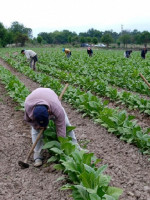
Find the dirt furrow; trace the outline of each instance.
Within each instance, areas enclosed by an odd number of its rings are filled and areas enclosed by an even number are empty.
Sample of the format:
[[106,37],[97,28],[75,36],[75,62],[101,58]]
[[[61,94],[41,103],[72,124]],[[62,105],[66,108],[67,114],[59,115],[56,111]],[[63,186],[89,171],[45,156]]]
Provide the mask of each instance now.
[[4,86],[0,83],[0,125],[1,129],[0,134],[0,139],[1,143],[0,148],[0,158],[1,162],[0,167],[0,199],[3,200],[21,200],[19,199],[26,200],[44,200],[48,199],[63,200],[67,200],[71,199],[69,196],[70,192],[66,191],[64,192],[59,190],[61,183],[55,183],[56,179],[61,176],[60,172],[52,171],[50,167],[44,167],[37,169],[32,166],[33,160],[32,158],[29,160],[30,168],[22,170],[18,165],[18,160],[24,160],[31,147],[30,127],[26,125],[23,121],[23,111],[16,111],[15,108],[17,105],[13,102],[11,98],[7,96]]
[[[95,125],[91,119],[87,118],[82,118],[82,115],[79,113],[69,105],[63,102],[62,103],[68,115],[72,125],[76,126],[76,135],[79,141],[85,141],[89,140],[87,147],[90,152],[94,152],[97,157],[102,158],[102,164],[108,164],[107,172],[112,178],[111,185],[121,187],[124,191],[123,195],[121,196],[120,200],[150,200],[150,164],[147,156],[143,156],[135,146],[126,143],[122,141],[115,136],[107,132],[107,130],[99,125]],[[55,172],[46,174],[44,172],[44,167],[37,169],[31,167],[25,171],[21,171],[16,164],[17,157],[13,157],[12,163],[8,172],[8,176],[12,175],[13,171],[15,171],[14,175],[17,183],[21,183],[21,189],[20,194],[27,192],[28,194],[28,189],[32,191],[31,193],[34,193],[35,199],[48,199],[47,197],[42,198],[38,191],[38,185],[35,181],[39,180],[40,187],[41,185],[40,192],[42,189],[42,194],[50,187],[57,187],[57,182],[52,186],[52,181],[59,173]],[[16,136],[17,140],[18,148],[15,140],[13,145],[10,140],[10,143],[12,154],[16,152],[16,150],[19,151],[19,157],[26,153],[25,150],[27,151],[27,146],[29,149],[29,140],[31,144],[30,138],[20,137]],[[31,91],[40,86],[37,84],[8,66],[4,62],[0,62],[3,66],[10,69],[12,73],[18,76],[19,78]],[[22,123],[18,129],[19,135],[22,135],[21,130],[25,130],[25,135],[30,131],[29,127]],[[2,170],[5,171],[6,166],[11,162],[7,159],[1,166]],[[61,199],[59,191],[54,190],[57,194],[57,198],[48,198],[51,199]],[[12,119],[9,114],[3,111],[3,118],[5,118],[5,114],[7,114],[6,118],[10,117],[8,118]],[[23,119],[23,113],[19,111],[20,115],[18,120]],[[9,124],[6,123],[5,133],[8,128]],[[31,182],[33,182],[29,189],[29,178]],[[17,121],[12,123],[17,125],[14,126],[19,126]],[[16,134],[15,130],[13,129],[12,135]],[[14,116],[19,112],[13,111]],[[28,175],[26,181],[25,175],[30,174],[28,179]],[[5,179],[5,184],[9,183],[9,181]],[[2,151],[5,147],[5,140],[2,149]],[[22,148],[24,151],[20,152]],[[47,176],[51,178],[49,180]],[[29,198],[29,194],[27,199],[31,199]],[[64,199],[68,199],[65,196]],[[4,159],[4,154],[2,154]]]

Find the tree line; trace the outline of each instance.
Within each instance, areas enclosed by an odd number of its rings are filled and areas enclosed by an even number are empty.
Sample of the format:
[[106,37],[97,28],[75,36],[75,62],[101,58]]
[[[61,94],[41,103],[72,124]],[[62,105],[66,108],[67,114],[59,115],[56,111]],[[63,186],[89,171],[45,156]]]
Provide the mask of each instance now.
[[32,33],[32,29],[28,28],[16,21],[14,22],[13,22],[9,28],[5,28],[5,26],[0,21],[0,47],[4,47],[9,44],[20,44],[20,46],[24,46],[27,41],[33,44],[66,44],[68,43],[73,45],[78,44],[84,43],[95,44],[102,42],[108,46],[112,43],[116,43],[119,47],[122,43],[126,48],[128,44],[141,44],[145,46],[149,43],[150,43],[150,32],[146,31],[141,32],[136,29],[132,31],[124,30],[119,33],[112,31],[114,30],[104,31],[105,32],[101,31],[91,28],[86,32],[80,32],[78,35],[76,32],[72,32],[68,30],[49,32],[40,32],[36,38],[33,38]]
[[11,28],[5,28],[3,24],[3,23],[0,22],[0,47],[4,47],[8,44],[13,44],[13,43],[17,44],[20,43],[22,47],[23,46],[26,44],[24,43],[30,39],[28,38],[32,38],[32,30],[31,28],[27,28],[23,26],[25,25],[18,23],[20,22],[13,22],[10,27]]

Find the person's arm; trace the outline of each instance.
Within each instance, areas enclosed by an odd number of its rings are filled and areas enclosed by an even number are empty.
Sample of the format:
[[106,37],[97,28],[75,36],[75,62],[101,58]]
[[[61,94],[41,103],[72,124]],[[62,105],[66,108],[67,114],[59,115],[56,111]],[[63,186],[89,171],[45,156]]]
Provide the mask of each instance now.
[[65,119],[65,115],[63,111],[62,110],[56,118],[55,121],[56,128],[57,136],[66,137],[66,126]]
[[26,51],[25,50],[25,55],[28,61],[30,61],[30,54]]
[[51,114],[55,116],[55,120],[54,120],[56,127],[57,136],[66,137],[66,127],[65,116],[63,108],[61,106],[53,105],[54,106],[53,108],[53,112]]
[[31,122],[32,121],[29,117],[26,111],[25,110],[24,116],[24,120],[27,122]]
[[66,129],[65,116],[64,119],[61,120],[57,119],[55,120],[56,130],[57,136],[66,137]]

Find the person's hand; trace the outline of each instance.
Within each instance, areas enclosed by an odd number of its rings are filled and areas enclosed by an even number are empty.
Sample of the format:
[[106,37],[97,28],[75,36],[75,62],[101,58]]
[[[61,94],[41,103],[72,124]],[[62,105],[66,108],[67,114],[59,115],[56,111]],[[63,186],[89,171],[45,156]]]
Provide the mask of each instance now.
[[46,127],[40,127],[39,129],[41,130],[42,129],[46,130],[48,128]]
[[41,127],[38,125],[37,125],[33,127],[35,128],[34,129],[38,130],[38,131],[42,129],[47,129],[43,127]]

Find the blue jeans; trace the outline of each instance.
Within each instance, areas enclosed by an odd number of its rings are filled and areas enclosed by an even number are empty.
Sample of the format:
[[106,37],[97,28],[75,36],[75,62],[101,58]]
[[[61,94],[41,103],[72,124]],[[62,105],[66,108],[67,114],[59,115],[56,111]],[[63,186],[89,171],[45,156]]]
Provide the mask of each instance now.
[[34,70],[36,70],[36,62],[38,61],[37,56],[36,54],[34,57],[30,58],[30,68]]

